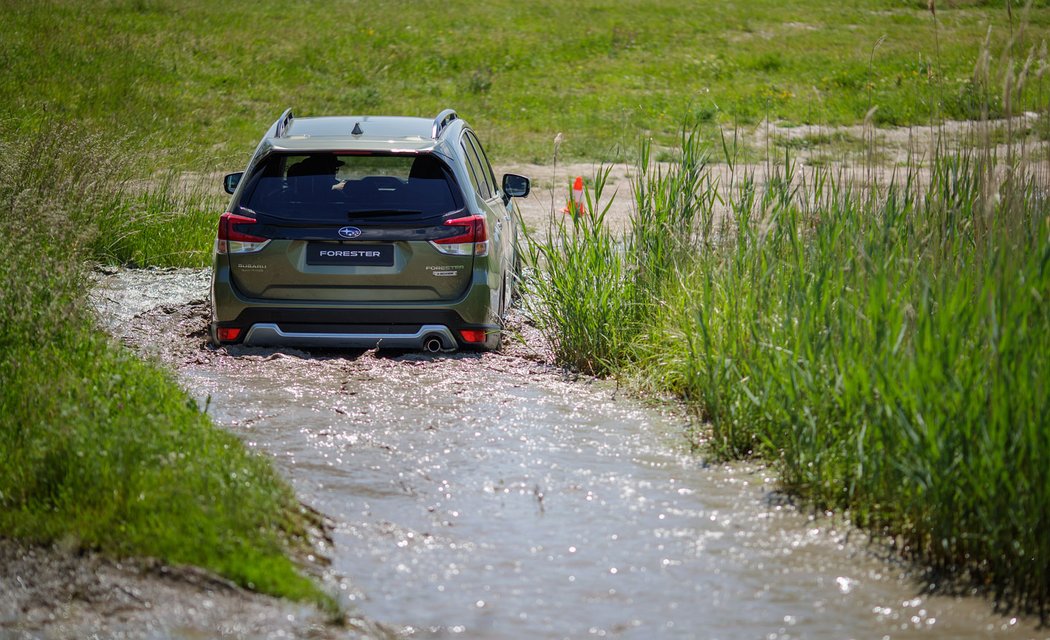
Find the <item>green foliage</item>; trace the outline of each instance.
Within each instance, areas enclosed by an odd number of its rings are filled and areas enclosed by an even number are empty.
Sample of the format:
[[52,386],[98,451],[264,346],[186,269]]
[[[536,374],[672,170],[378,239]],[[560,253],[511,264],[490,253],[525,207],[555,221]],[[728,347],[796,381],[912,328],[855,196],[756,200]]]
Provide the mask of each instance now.
[[955,88],[947,88],[943,96],[943,106],[946,117],[960,120],[990,118],[1001,118],[1004,114],[1002,99],[998,91],[993,91],[988,87],[970,79],[958,82]]
[[[299,574],[286,552],[307,548],[305,521],[292,492],[262,457],[249,453],[236,438],[216,428],[163,369],[135,357],[98,332],[84,296],[86,284],[80,263],[94,251],[108,250],[102,240],[155,194],[136,194],[124,178],[128,168],[112,143],[69,127],[51,127],[19,142],[2,142],[3,163],[0,167],[0,225],[4,240],[0,245],[0,535],[98,550],[118,556],[152,556],[169,563],[199,565],[261,592],[335,606],[310,580]],[[67,144],[72,136],[84,144]]]
[[100,230],[89,248],[96,260],[135,267],[151,266],[174,267],[202,267],[210,265],[217,228],[218,216],[225,204],[225,199],[215,194],[205,192],[200,185],[180,186],[174,174],[165,174],[131,190],[119,206],[92,212],[90,216],[83,216],[84,221],[94,225]]
[[[1050,548],[1043,539],[1050,506],[1048,380],[1050,376],[1050,228],[1041,193],[1022,171],[993,191],[986,180],[996,159],[963,152],[938,159],[926,191],[915,174],[889,187],[884,199],[863,198],[855,186],[819,172],[809,185],[788,174],[773,182],[753,208],[746,193],[730,199],[736,228],[730,245],[699,257],[657,321],[639,359],[656,362],[661,384],[695,400],[713,426],[713,445],[727,455],[757,454],[778,461],[785,486],[823,506],[849,507],[859,523],[900,533],[917,557],[950,575],[968,571],[981,583],[995,585],[996,595],[1030,609],[1044,606],[1050,594],[1050,573],[1034,569],[1048,566]],[[745,215],[761,216],[753,222],[740,223]]]
[[599,170],[592,188],[585,184],[583,213],[552,218],[545,239],[525,230],[526,259],[534,269],[522,282],[530,314],[537,321],[559,362],[590,374],[605,375],[616,371],[626,361],[645,328],[644,323],[652,316],[662,287],[679,265],[689,260],[697,247],[693,234],[681,231],[698,227],[709,229],[712,223],[713,190],[706,169],[707,155],[700,150],[695,131],[684,135],[676,161],[666,168],[651,159],[652,143],[642,144],[641,179],[634,184],[635,211],[626,239],[604,223],[612,199],[602,202],[609,169]]
[[[727,457],[757,456],[776,462],[785,488],[826,508],[847,508],[858,524],[902,537],[907,552],[945,578],[967,577],[1007,605],[1043,612],[1050,596],[1050,547],[1044,534],[1050,522],[1050,213],[1045,204],[1047,175],[1016,161],[1006,174],[995,173],[1002,160],[989,151],[961,150],[935,157],[928,172],[912,168],[889,184],[873,184],[822,168],[798,174],[790,163],[775,169],[760,189],[752,171],[738,168],[726,144],[730,176],[721,190],[704,167],[698,139],[686,136],[677,164],[654,170],[644,152],[635,188],[639,214],[623,242],[628,249],[588,263],[567,263],[566,255],[587,251],[559,232],[533,254],[538,271],[534,315],[558,346],[559,361],[600,373],[634,376],[644,386],[684,397],[710,425],[709,448]],[[616,290],[634,313],[606,315],[607,330],[630,339],[584,341],[576,336],[596,329],[576,319],[601,305],[577,281],[601,281],[607,273],[633,286]],[[588,229],[585,240],[602,236],[602,229]]]
[[539,303],[530,309],[534,317],[541,319],[543,329],[559,361],[589,373],[604,374],[616,369],[618,357],[638,335],[644,302],[638,299],[641,291],[634,274],[622,257],[625,249],[617,234],[604,224],[609,202],[601,205],[608,170],[600,170],[593,189],[585,188],[584,214],[551,219],[548,234],[558,245],[542,242],[525,229],[526,260],[535,266],[542,264],[546,269],[542,276],[535,270],[522,281],[523,290],[531,294],[525,297],[526,304]]
[[134,180],[133,160],[145,153],[142,145],[125,139],[117,141],[81,127],[49,122],[18,144],[0,139],[0,153],[4,153],[5,163],[0,169],[4,184],[4,208],[34,213],[17,223],[7,218],[8,231],[21,233],[20,229],[31,229],[43,235],[31,236],[29,241],[61,242],[85,249],[88,257],[103,262],[133,266],[201,267],[210,264],[218,216],[225,201],[213,192],[206,192],[198,183],[181,184],[179,176],[171,172],[161,173],[148,181]]

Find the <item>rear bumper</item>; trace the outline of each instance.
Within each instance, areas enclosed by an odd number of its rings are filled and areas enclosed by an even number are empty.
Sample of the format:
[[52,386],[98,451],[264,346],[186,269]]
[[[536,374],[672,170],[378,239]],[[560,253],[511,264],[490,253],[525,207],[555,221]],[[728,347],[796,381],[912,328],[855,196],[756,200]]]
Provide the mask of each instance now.
[[[427,349],[429,340],[437,338],[441,349],[474,348],[493,349],[498,347],[500,327],[496,324],[467,323],[454,310],[401,309],[394,313],[384,309],[320,309],[247,307],[233,321],[211,322],[212,341],[216,344],[241,343],[250,346],[283,346],[298,347]],[[235,341],[219,341],[218,328],[238,328],[242,330]],[[464,338],[464,330],[470,338],[480,330],[485,337],[481,342]]]
[[[312,303],[291,303],[287,301],[255,300],[246,297],[230,282],[227,269],[213,270],[211,340],[216,344],[240,343],[251,346],[420,349],[426,350],[432,339],[438,339],[442,350],[462,348],[496,349],[500,342],[500,326],[492,311],[491,290],[483,278],[477,278],[459,300],[445,303],[393,303],[362,305],[335,304],[326,302]],[[218,336],[219,328],[241,329],[235,340],[221,341]]]
[[298,330],[286,331],[275,323],[258,323],[251,326],[244,337],[243,344],[250,346],[286,346],[352,348],[387,348],[424,350],[428,351],[451,350],[458,348],[458,342],[449,328],[443,325],[422,325],[413,332],[392,332],[388,333],[363,331],[349,327],[350,331],[343,332],[329,331],[310,331],[308,326]]

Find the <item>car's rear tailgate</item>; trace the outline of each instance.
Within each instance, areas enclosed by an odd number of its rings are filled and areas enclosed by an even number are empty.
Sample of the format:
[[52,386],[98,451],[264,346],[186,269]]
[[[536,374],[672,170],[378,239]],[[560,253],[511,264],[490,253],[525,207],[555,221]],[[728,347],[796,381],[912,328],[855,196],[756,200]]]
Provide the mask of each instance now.
[[[312,225],[308,223],[284,224],[261,216],[255,224],[240,224],[241,230],[271,240],[259,252],[229,255],[232,281],[244,295],[257,299],[303,301],[382,302],[454,300],[462,295],[469,283],[473,260],[472,255],[448,255],[438,250],[429,240],[445,237],[456,231],[441,224],[402,225]],[[351,240],[343,239],[340,234],[356,236]]]

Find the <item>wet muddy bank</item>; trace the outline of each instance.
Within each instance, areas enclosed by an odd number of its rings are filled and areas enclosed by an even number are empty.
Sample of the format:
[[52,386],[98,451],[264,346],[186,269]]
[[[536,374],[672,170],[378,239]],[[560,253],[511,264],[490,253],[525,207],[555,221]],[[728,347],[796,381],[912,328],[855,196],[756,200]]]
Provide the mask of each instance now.
[[[0,638],[212,638],[392,638],[390,630],[355,617],[352,610],[343,621],[308,604],[292,602],[252,592],[206,570],[190,566],[172,566],[151,558],[118,558],[85,550],[73,534],[52,545],[37,545],[0,537]],[[200,271],[157,270],[127,271],[99,267],[94,276],[101,279],[119,273],[128,279],[127,295],[106,299],[107,289],[91,292],[93,306],[109,305],[99,317],[100,324],[116,336],[116,328],[146,308],[162,314],[168,301],[180,306],[198,296],[208,276]],[[340,578],[331,573],[325,552],[330,546],[330,523],[304,504],[313,553],[306,547],[296,550],[296,560],[304,572],[314,576],[326,591],[336,592]]]
[[771,471],[754,465],[707,466],[687,450],[682,435],[688,422],[672,408],[652,408],[622,397],[611,384],[569,378],[548,364],[524,322],[514,326],[527,340],[510,340],[503,354],[438,354],[237,349],[215,350],[206,345],[207,272],[180,270],[100,273],[93,297],[103,323],[127,345],[170,364],[188,390],[218,423],[271,457],[304,501],[333,520],[332,583],[347,607],[413,637],[531,638],[598,637],[827,638],[858,637],[1044,637],[1029,624],[995,615],[983,599],[927,596],[905,565],[887,561],[882,549],[843,522],[802,512],[778,499]]
[[368,632],[367,628],[354,629],[361,621],[354,621],[346,631],[331,626],[325,616],[313,608],[249,592],[224,579],[193,567],[173,567],[145,559],[115,560],[92,553],[80,553],[60,546],[36,547],[0,539],[0,638],[211,638],[317,638],[360,637]]

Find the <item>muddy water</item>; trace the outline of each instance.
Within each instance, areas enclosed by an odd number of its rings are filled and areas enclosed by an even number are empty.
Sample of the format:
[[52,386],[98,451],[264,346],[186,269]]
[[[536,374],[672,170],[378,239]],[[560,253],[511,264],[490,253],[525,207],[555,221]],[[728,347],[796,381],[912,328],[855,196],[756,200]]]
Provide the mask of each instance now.
[[[815,518],[776,499],[771,472],[748,466],[707,466],[684,448],[685,421],[678,415],[623,398],[608,384],[569,380],[517,345],[504,354],[440,356],[247,350],[225,353],[201,349],[204,305],[174,295],[162,303],[133,289],[151,281],[147,275],[118,273],[101,278],[99,293],[121,305],[113,330],[138,348],[157,353],[179,369],[182,382],[219,422],[274,459],[304,501],[331,516],[335,524],[332,566],[342,598],[360,613],[417,637],[524,638],[623,637],[785,638],[1042,637],[1031,622],[999,617],[980,599],[922,595],[920,585],[856,531],[824,516]],[[170,291],[195,292],[200,273],[162,274],[183,283]]]

